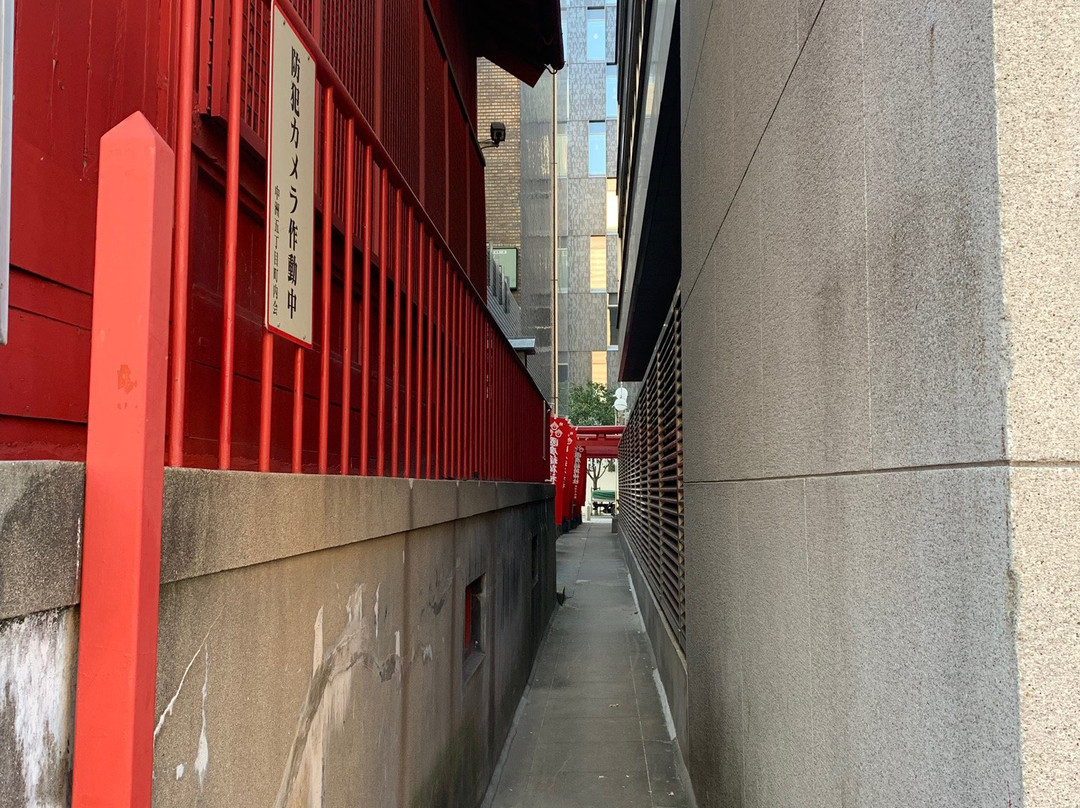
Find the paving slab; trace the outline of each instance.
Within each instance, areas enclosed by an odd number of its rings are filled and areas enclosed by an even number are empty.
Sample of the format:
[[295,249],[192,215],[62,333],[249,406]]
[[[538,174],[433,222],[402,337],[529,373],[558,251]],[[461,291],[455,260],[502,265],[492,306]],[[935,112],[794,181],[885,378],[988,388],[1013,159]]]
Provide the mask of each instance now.
[[560,539],[557,546],[557,581],[567,598],[557,612],[540,651],[532,679],[492,791],[491,808],[690,808],[693,803],[682,782],[684,769],[677,744],[671,738],[654,678],[655,663],[630,587],[625,561],[608,521],[586,523]]

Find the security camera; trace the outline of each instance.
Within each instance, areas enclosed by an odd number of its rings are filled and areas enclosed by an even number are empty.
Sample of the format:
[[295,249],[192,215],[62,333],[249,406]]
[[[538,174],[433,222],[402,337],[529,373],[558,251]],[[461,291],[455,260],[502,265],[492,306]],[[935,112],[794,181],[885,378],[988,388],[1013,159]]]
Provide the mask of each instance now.
[[480,144],[481,150],[492,148],[497,148],[501,143],[506,141],[507,135],[506,125],[501,122],[492,122],[490,125],[490,139]]

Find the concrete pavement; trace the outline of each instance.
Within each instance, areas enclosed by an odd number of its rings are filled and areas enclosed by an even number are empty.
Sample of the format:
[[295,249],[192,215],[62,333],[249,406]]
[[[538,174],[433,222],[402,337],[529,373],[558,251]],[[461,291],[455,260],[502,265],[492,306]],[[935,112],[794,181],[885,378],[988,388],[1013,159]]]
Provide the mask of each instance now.
[[558,541],[558,586],[566,591],[566,603],[557,611],[541,651],[516,727],[488,798],[491,808],[597,808],[608,805],[623,808],[682,808],[692,805],[683,786],[678,748],[671,736],[657,688],[653,655],[639,617],[616,534],[612,534],[609,520],[585,523]]

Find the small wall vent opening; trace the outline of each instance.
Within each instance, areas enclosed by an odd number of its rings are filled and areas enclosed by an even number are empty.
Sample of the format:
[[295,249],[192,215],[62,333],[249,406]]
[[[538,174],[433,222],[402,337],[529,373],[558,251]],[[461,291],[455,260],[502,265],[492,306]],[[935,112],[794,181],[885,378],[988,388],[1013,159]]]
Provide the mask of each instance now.
[[464,614],[464,632],[463,665],[466,678],[479,667],[484,651],[484,586],[485,576],[480,576],[467,586],[465,591]]

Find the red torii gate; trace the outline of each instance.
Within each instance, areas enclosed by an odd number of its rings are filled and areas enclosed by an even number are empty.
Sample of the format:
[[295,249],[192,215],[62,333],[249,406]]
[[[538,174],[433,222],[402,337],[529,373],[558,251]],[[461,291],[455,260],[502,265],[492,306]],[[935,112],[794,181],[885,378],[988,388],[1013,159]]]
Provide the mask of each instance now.
[[574,427],[564,418],[560,417],[550,420],[550,481],[556,485],[556,523],[567,529],[580,522],[586,495],[585,475],[585,464],[589,458],[616,459],[624,427],[611,425]]

